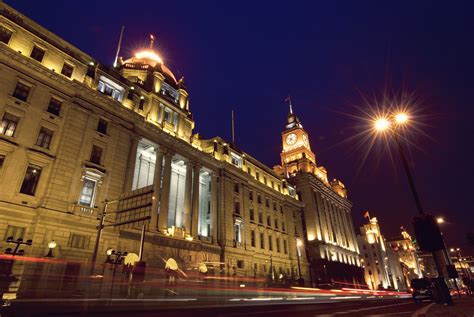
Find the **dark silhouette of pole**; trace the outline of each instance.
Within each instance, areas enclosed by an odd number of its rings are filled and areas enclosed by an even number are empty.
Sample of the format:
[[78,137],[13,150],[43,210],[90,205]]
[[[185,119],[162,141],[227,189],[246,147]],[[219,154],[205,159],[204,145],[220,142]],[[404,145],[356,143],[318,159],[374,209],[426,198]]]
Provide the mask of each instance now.
[[[397,131],[393,131],[394,138],[397,145],[400,156],[409,184],[412,193],[418,212],[420,216],[424,216],[425,214],[422,207],[421,201],[415,186],[412,174],[410,169]],[[432,256],[438,273],[438,277],[441,283],[440,287],[448,291],[444,294],[446,297],[446,303],[452,304],[452,299],[447,286],[444,279],[443,268],[439,256],[436,251],[432,251]]]

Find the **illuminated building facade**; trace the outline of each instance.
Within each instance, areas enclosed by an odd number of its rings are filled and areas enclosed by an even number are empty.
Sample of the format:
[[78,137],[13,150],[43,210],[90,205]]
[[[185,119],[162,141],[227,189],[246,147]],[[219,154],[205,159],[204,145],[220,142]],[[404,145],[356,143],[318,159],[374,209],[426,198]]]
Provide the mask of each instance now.
[[[153,193],[150,218],[146,228],[144,259],[149,266],[163,267],[166,258],[174,258],[183,269],[192,269],[205,262],[217,273],[241,276],[267,276],[271,273],[279,278],[301,275],[308,281],[308,268],[304,248],[299,252],[295,241],[304,235],[301,220],[302,205],[293,187],[263,164],[217,137],[210,140],[203,140],[193,133],[194,126],[187,89],[183,79],[177,79],[152,47],[141,51],[131,58],[121,59],[116,68],[109,68],[0,1],[0,237],[33,238],[33,245],[26,250],[29,255],[43,257],[48,251],[48,242],[54,240],[57,246],[54,251],[56,257],[86,262],[90,260],[97,232],[97,218],[106,200],[113,201],[131,193],[146,189]],[[107,226],[104,230],[100,244],[98,261],[104,261],[107,248],[138,253],[140,240],[140,230],[131,224],[130,228]],[[77,262],[64,269],[69,273],[83,271],[85,266]],[[114,214],[106,218],[106,226],[114,223]],[[110,210],[118,209],[117,204],[110,203]]]
[[303,203],[305,237],[307,241],[306,247],[311,265],[313,284],[333,282],[356,284],[364,284],[357,241],[351,214],[352,203],[347,199],[347,192],[343,183],[335,179],[329,182],[326,169],[316,164],[316,156],[311,149],[308,134],[304,129],[300,120],[294,112],[290,102],[290,109],[282,136],[281,165],[275,166],[274,170],[280,175],[286,175],[290,183],[295,185],[297,192]]
[[397,253],[388,247],[382,234],[376,217],[371,217],[366,213],[370,221],[360,228],[361,235],[357,236],[363,262],[365,280],[370,289],[377,290],[383,289],[402,290],[406,290],[406,279],[403,270],[403,264]]

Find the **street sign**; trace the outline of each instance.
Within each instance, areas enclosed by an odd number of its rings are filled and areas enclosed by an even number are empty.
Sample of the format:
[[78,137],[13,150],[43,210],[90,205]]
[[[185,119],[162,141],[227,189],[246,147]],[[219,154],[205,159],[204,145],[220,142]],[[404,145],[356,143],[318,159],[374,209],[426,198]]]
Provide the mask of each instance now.
[[154,196],[153,185],[137,189],[128,193],[123,194],[118,200],[118,205],[116,213],[116,220],[114,226],[122,229],[134,227],[140,227],[149,223],[151,217],[153,197]]

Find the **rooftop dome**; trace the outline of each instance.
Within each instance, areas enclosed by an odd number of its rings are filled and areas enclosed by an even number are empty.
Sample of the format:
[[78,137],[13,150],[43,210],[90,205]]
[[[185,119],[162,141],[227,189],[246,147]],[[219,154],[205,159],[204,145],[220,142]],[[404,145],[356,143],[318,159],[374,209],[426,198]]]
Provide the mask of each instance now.
[[179,83],[176,78],[172,72],[168,67],[164,65],[162,58],[158,55],[156,51],[150,48],[148,49],[144,49],[138,52],[132,57],[124,61],[122,65],[129,64],[143,64],[148,65],[160,71],[175,84]]

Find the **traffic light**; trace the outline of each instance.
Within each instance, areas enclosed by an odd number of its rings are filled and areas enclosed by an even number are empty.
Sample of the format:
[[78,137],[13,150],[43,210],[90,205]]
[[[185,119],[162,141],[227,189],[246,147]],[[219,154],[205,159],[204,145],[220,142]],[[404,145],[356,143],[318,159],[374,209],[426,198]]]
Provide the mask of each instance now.
[[431,215],[426,214],[419,216],[415,217],[412,222],[414,229],[416,239],[420,250],[432,252],[441,250],[444,248],[444,244],[442,236],[438,225],[435,218]]

